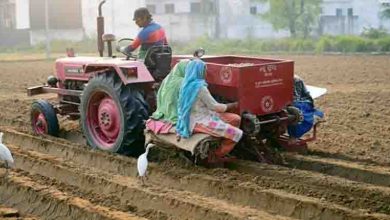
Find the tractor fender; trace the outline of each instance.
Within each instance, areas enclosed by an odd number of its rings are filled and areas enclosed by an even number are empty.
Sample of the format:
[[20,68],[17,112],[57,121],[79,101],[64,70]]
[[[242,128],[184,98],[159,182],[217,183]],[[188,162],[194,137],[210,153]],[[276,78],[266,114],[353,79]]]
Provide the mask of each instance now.
[[113,70],[119,77],[122,81],[124,85],[137,83],[151,83],[155,82],[154,78],[143,63],[138,61],[116,60],[110,59],[108,60],[102,60],[96,63],[86,64],[84,68],[84,72],[90,76],[91,78],[107,71],[108,70]]

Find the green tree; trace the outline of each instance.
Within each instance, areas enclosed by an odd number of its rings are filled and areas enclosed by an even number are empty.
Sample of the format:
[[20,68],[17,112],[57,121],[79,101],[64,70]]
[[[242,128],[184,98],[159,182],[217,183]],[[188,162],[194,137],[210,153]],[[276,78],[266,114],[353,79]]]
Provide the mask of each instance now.
[[261,15],[261,17],[272,24],[274,29],[279,30],[288,28],[292,37],[302,36],[306,38],[310,33],[313,26],[318,20],[321,10],[320,5],[321,7],[322,0],[256,0],[262,2],[267,2],[270,6],[269,10],[265,13]]
[[390,8],[386,8],[388,9],[384,9],[381,13],[381,17],[383,18],[390,19]]

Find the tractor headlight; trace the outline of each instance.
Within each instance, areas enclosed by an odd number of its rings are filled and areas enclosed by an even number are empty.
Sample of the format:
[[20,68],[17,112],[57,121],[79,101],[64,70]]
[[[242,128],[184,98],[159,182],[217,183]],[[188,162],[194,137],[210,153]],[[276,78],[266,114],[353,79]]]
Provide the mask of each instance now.
[[132,67],[128,68],[121,68],[122,71],[124,75],[128,78],[138,78],[138,74],[137,67]]
[[50,75],[52,76],[49,76],[47,80],[47,84],[51,87],[57,87],[58,79],[54,76]]

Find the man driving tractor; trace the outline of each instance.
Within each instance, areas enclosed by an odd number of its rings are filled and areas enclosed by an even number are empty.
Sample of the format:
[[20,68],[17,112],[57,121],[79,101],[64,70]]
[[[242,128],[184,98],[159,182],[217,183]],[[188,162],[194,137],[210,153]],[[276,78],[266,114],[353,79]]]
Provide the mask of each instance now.
[[129,54],[135,50],[140,46],[141,47],[137,58],[144,59],[147,51],[150,47],[155,46],[164,45],[168,45],[167,38],[166,40],[165,30],[158,24],[154,22],[150,13],[147,8],[142,7],[135,10],[133,19],[137,25],[142,29],[134,40],[132,44],[125,48],[125,52]]

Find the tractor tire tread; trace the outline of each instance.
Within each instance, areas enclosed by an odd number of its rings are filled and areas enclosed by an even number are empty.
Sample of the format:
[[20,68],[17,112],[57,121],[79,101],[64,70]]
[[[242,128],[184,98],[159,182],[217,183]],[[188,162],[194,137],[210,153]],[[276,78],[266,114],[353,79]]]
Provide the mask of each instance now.
[[[52,104],[45,100],[39,99],[41,100],[37,100],[32,103],[31,111],[31,118],[32,114],[34,110],[37,110],[44,114],[48,127],[48,134],[52,136],[58,136],[59,134],[59,124],[56,112]],[[31,119],[31,123],[32,121],[32,117]]]
[[[111,90],[118,97],[114,97],[118,102],[123,112],[124,126],[124,130],[120,138],[122,143],[115,143],[121,146],[115,147],[115,152],[126,155],[137,156],[144,152],[144,136],[143,132],[145,127],[144,122],[148,116],[147,111],[148,107],[139,90],[132,85],[124,85],[119,77],[114,73],[107,73],[98,75],[89,82],[89,85],[100,87],[98,86],[101,85]],[[86,117],[83,112],[82,107],[80,107],[81,116],[81,121]],[[87,87],[83,93],[91,93]],[[83,125],[84,132],[86,132]],[[83,105],[83,99],[81,106]]]

